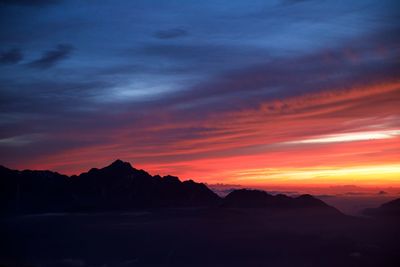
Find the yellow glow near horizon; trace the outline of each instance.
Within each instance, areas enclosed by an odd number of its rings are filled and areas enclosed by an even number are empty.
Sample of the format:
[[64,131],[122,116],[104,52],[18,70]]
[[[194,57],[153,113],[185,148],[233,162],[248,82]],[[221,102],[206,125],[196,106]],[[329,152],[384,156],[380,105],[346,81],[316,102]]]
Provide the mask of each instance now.
[[288,184],[292,183],[301,184],[327,184],[332,183],[339,184],[343,183],[372,184],[383,184],[400,185],[400,164],[393,164],[389,165],[361,166],[337,167],[327,167],[305,168],[288,168],[276,169],[272,168],[262,169],[255,169],[240,172],[235,175],[238,182],[245,182],[258,184],[261,183],[281,183]]

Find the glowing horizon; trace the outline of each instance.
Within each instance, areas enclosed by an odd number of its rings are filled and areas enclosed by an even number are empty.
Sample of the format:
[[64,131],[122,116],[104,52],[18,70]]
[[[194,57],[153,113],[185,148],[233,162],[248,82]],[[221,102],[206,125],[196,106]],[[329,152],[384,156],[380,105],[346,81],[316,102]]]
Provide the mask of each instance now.
[[360,185],[365,185],[400,186],[399,176],[400,170],[400,164],[393,164],[391,165],[379,165],[357,166],[327,167],[288,169],[261,169],[251,170],[244,172],[240,172],[235,175],[234,181],[240,183],[240,181],[244,181],[249,184],[253,184],[286,185],[324,185],[328,184],[343,185],[349,184]]

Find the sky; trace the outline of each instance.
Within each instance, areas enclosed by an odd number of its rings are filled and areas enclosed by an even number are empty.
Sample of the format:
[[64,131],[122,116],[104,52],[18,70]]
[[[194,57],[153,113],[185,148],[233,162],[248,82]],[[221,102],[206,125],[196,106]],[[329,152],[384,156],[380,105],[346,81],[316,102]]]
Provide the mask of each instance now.
[[171,174],[187,179],[210,183],[270,186],[321,186],[344,185],[369,186],[400,186],[400,4],[395,0],[315,1],[311,0],[241,1],[228,0],[182,1],[124,1],[0,0],[0,164],[15,169],[48,169],[67,174],[76,174],[94,167],[102,167],[117,159],[131,162],[134,167],[147,170],[152,174]]

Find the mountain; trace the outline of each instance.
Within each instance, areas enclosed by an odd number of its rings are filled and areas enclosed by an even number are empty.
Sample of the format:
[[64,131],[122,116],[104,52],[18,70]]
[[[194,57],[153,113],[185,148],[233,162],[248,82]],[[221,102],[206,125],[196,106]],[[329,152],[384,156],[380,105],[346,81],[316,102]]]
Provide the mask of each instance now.
[[191,180],[182,182],[175,176],[153,176],[142,170],[135,169],[129,163],[117,160],[108,166],[100,169],[94,168],[77,176],[75,175],[70,177],[49,171],[32,171],[28,170],[22,171],[11,170],[0,166],[0,181],[1,191],[0,204],[1,210],[11,212],[39,212],[74,211],[125,210],[135,208],[142,208],[210,206],[218,204],[221,198],[201,183],[197,183]]
[[117,160],[110,165],[100,169],[94,168],[79,175],[68,176],[49,171],[36,171],[26,170],[22,171],[12,170],[0,166],[0,184],[1,188],[0,201],[0,207],[2,211],[24,213],[82,211],[115,211],[148,208],[183,207],[206,207],[237,208],[259,208],[273,210],[283,210],[305,208],[314,208],[314,210],[337,211],[320,200],[308,195],[303,195],[296,198],[292,198],[281,194],[275,196],[263,191],[242,189],[233,191],[222,199],[205,185],[191,180],[181,182],[178,177],[168,175],[162,177],[158,175],[153,176],[145,171],[133,168],[130,163]]
[[238,189],[240,190],[235,190],[230,193],[223,199],[222,204],[223,207],[236,208],[264,208],[272,210],[287,210],[302,209],[306,208],[310,209],[328,211],[335,213],[340,213],[338,210],[328,205],[322,201],[310,195],[305,194],[298,197],[293,198],[282,194],[274,195],[269,194],[265,191],[244,189]]
[[27,170],[21,171],[11,170],[0,165],[0,211],[9,212],[19,211],[23,212],[28,211],[43,212],[63,210],[69,206],[72,200],[68,180],[68,176],[62,175],[58,173],[49,171],[35,171]]
[[377,208],[373,208],[365,209],[362,213],[368,216],[379,217],[383,217],[387,218],[389,217],[396,218],[400,219],[400,198],[393,200],[383,204],[379,207]]

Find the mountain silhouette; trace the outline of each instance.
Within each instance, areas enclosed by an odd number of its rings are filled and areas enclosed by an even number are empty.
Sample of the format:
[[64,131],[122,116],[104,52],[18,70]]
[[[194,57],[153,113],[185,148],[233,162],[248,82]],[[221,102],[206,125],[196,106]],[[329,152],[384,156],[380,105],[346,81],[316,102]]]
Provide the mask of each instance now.
[[305,208],[316,208],[320,210],[336,210],[320,200],[308,195],[304,195],[294,198],[280,194],[275,196],[263,191],[241,189],[232,192],[222,199],[204,184],[195,182],[191,180],[181,182],[178,177],[168,175],[162,177],[158,175],[153,176],[143,170],[136,169],[127,162],[116,160],[110,165],[100,169],[94,168],[79,175],[68,176],[49,171],[36,171],[26,170],[22,171],[12,170],[0,166],[0,184],[2,192],[0,198],[0,206],[2,211],[23,213],[81,211],[112,211],[149,208],[182,207],[211,207],[234,208],[259,208],[279,210]]
[[218,204],[220,200],[219,196],[202,184],[190,180],[182,182],[175,176],[153,176],[142,170],[135,169],[129,163],[117,160],[108,166],[100,169],[94,168],[85,173],[78,175],[68,176],[49,171],[36,171],[26,170],[22,171],[12,170],[0,166],[0,184],[2,192],[0,199],[1,210],[16,212],[88,211],[109,210],[123,210],[135,208],[143,208],[208,206]]
[[296,197],[290,197],[282,194],[274,195],[269,194],[265,191],[244,189],[238,189],[240,190],[235,190],[230,193],[223,199],[222,206],[226,207],[235,208],[265,208],[275,210],[283,210],[292,209],[311,208],[317,210],[321,210],[328,211],[336,213],[340,213],[339,211],[320,200],[312,196],[307,194]]
[[400,219],[400,198],[393,200],[383,204],[380,207],[376,208],[369,208],[364,210],[363,213],[364,215],[376,217],[383,217],[387,218],[390,217]]
[[62,175],[56,172],[46,171],[37,171],[27,170],[21,171],[11,170],[0,165],[0,210],[7,212],[43,212],[64,210],[65,208],[69,206],[72,200],[68,180],[68,176]]

